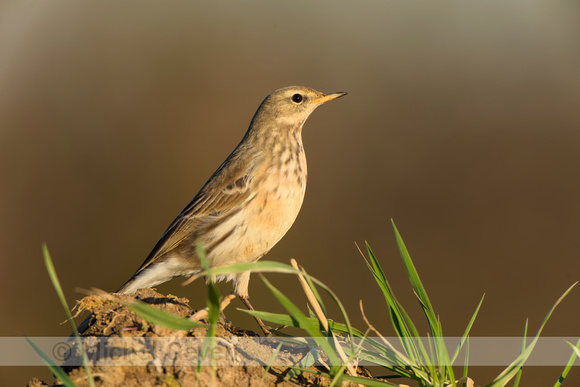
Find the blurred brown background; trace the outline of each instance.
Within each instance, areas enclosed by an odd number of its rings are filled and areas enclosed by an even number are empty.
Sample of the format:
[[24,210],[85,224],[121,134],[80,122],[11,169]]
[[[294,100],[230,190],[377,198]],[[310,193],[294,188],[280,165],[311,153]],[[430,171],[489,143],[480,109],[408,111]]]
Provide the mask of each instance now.
[[[449,336],[460,336],[483,292],[486,297],[472,336],[519,336],[528,317],[534,333],[548,309],[564,290],[580,277],[580,8],[575,1],[385,1],[251,2],[219,1],[205,4],[189,1],[10,1],[0,5],[0,309],[0,336],[56,336],[70,333],[43,264],[40,244],[47,242],[70,305],[82,297],[74,288],[115,290],[136,270],[167,226],[241,139],[260,100],[276,88],[300,83],[324,91],[347,91],[350,95],[317,110],[305,125],[304,139],[309,165],[309,184],[303,209],[293,228],[266,259],[287,262],[292,256],[340,296],[356,326],[364,328],[357,301],[363,299],[369,319],[386,335],[393,334],[380,292],[353,243],[371,243],[399,297],[414,317],[422,319],[396,248],[389,218],[395,219]],[[575,289],[556,311],[544,332],[548,336],[580,336],[580,289]],[[193,306],[204,306],[205,290],[201,282],[184,289],[176,279],[158,289],[190,298]],[[250,285],[253,306],[263,310],[282,310],[256,275]],[[22,384],[34,375],[50,379],[47,369],[37,368],[0,368],[4,382]],[[553,385],[563,367],[525,370],[523,385]],[[267,275],[284,291],[300,294],[295,277]],[[236,310],[238,302],[226,312],[229,318],[245,328],[257,329],[252,320]],[[475,368],[472,376],[481,384],[489,382],[501,369]],[[580,383],[580,370],[573,369],[569,386]]]

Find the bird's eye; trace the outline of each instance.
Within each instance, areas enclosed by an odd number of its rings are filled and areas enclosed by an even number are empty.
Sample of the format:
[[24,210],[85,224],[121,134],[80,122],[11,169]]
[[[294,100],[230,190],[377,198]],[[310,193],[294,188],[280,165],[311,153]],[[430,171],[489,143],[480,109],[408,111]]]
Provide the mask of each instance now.
[[300,94],[294,94],[292,97],[292,101],[296,103],[301,103],[303,100],[303,96]]

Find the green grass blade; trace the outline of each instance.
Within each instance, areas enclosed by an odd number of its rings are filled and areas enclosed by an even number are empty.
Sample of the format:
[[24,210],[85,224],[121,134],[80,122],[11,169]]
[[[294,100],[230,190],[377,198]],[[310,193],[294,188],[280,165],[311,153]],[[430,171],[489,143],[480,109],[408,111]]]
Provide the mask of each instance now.
[[[429,358],[427,351],[413,322],[403,307],[396,298],[377,259],[369,245],[366,245],[369,259],[366,263],[382,291],[386,301],[393,326],[404,349],[406,355],[396,357],[405,362],[408,368],[413,370],[414,375],[413,379],[420,381],[427,384],[433,384],[433,376],[438,380],[436,372],[437,368]],[[390,368],[394,372],[400,373],[398,369]]]
[[205,326],[205,325],[187,318],[179,317],[166,312],[141,301],[136,300],[125,304],[128,308],[143,318],[152,323],[158,325],[174,330],[188,330]]
[[392,224],[396,239],[397,244],[412,287],[417,297],[427,319],[430,331],[434,341],[436,353],[436,359],[432,359],[443,368],[444,379],[448,376],[451,384],[455,386],[455,379],[454,374],[447,349],[444,342],[442,326],[436,314],[416,269],[411,259],[410,255],[398,230],[393,220]]
[[[522,345],[521,347],[520,354],[524,352],[526,347],[527,336],[528,330],[528,320],[526,319],[523,336],[522,341]],[[515,377],[513,387],[517,387],[519,384],[523,371],[523,367],[524,366],[520,367]]]
[[250,271],[254,273],[267,272],[282,273],[297,274],[302,272],[285,263],[270,261],[257,261],[259,262],[240,263],[224,266],[204,269],[204,271],[192,277],[193,280],[203,276],[215,275],[213,276],[228,274],[235,274]]
[[261,273],[268,272],[292,274],[301,274],[309,281],[321,287],[328,294],[339,309],[347,327],[351,327],[349,318],[343,305],[334,292],[324,284],[324,283],[305,272],[296,269],[289,265],[280,262],[264,261],[259,262],[241,263],[215,268],[208,268],[201,273],[192,277],[189,281],[194,280],[202,276],[214,276],[228,274],[232,274],[250,271],[253,273]]
[[386,302],[390,312],[393,326],[398,336],[413,337],[418,337],[419,335],[414,325],[402,307],[402,305],[397,301],[393,291],[379,263],[370,246],[371,245],[366,244],[367,250],[370,261],[366,263],[374,276],[377,283],[381,289],[385,297]]
[[308,369],[315,364],[319,357],[319,353],[315,350],[311,349],[298,361],[296,366],[290,366],[288,371],[284,379],[289,380],[302,374],[304,369]]
[[491,387],[505,386],[516,374],[521,367],[529,357],[535,346],[545,325],[555,309],[578,282],[576,282],[565,291],[563,295],[559,298],[549,311],[545,317],[536,335],[528,347],[495,379],[489,384],[486,386]]
[[431,329],[431,335],[434,337],[442,337],[441,328],[426,291],[421,281],[418,273],[412,261],[402,238],[393,220],[392,225],[395,233],[396,241],[413,289],[420,302],[420,304],[425,314],[429,324],[429,328]]
[[359,358],[361,362],[366,362],[370,365],[383,367],[402,377],[416,380],[427,376],[425,372],[411,365],[409,365],[393,353],[382,353],[363,349],[359,353]]
[[282,325],[291,326],[307,330],[315,328],[320,324],[317,318],[309,317],[305,317],[305,320],[299,321],[291,316],[290,315],[259,311],[254,311],[243,309],[237,309],[240,311],[269,322]]
[[324,316],[328,321],[328,317],[326,309],[322,299],[315,285],[315,284],[322,288],[328,295],[339,309],[341,315],[345,322],[348,332],[349,337],[352,337],[353,335],[352,327],[347,313],[342,303],[338,297],[330,288],[320,281],[315,278],[311,276],[307,273],[301,268],[300,274],[307,284],[314,296],[316,301],[320,307]]
[[[302,274],[305,278],[311,288],[316,296],[317,300],[322,301],[320,296],[315,288],[314,284],[316,284],[322,288],[332,300],[338,308],[345,323],[341,325],[346,329],[348,337],[355,337],[355,330],[350,323],[350,319],[348,315],[344,306],[338,297],[330,288],[320,281],[304,272]],[[330,335],[332,335],[334,325],[338,324],[327,318],[329,324],[329,328],[331,331]],[[327,314],[323,304],[321,304],[325,317]]]
[[[445,384],[447,380],[454,387],[456,386],[455,380],[456,380],[453,369],[445,343],[445,339],[441,335],[433,338],[435,342],[435,346],[437,353],[437,357],[439,365],[439,368],[443,370],[441,374],[441,382]],[[441,327],[439,319],[437,318],[438,326]]]
[[416,364],[422,364],[423,360],[428,358],[427,353],[425,349],[417,338],[420,336],[414,324],[402,306],[396,298],[377,259],[369,245],[366,245],[370,261],[370,265],[367,261],[369,268],[374,276],[377,283],[381,289],[385,298],[392,324],[408,358]]
[[67,374],[60,366],[56,365],[54,361],[31,340],[27,337],[25,337],[27,341],[39,355],[55,376],[67,387],[76,387],[75,383],[71,380]]
[[[427,340],[429,353],[429,357],[425,359],[435,359],[434,346],[434,340],[429,336],[428,335]],[[436,364],[431,364],[433,363],[429,362],[430,364],[426,365],[429,367],[434,378],[436,383],[438,382],[437,373],[436,371],[435,373],[435,368]]]
[[[468,377],[468,371],[469,351],[469,337],[467,337],[467,339],[465,342],[465,353],[464,366],[463,377],[466,378]],[[466,383],[463,383],[463,387],[466,387]]]
[[[342,382],[344,374],[345,368],[346,370],[348,364],[352,364],[353,360],[356,358],[360,359],[360,354],[362,350],[364,342],[367,337],[365,337],[355,346],[351,339],[349,341],[350,347],[346,349],[343,353],[348,356],[347,360],[343,364],[335,376],[331,383],[331,386],[337,385]],[[348,350],[352,351],[350,355],[348,355]]]
[[[365,342],[372,347],[377,352],[372,352],[363,350],[360,355],[360,358],[388,368],[393,368],[398,366],[405,367],[410,367],[414,365],[407,362],[386,346],[371,338],[366,338]],[[316,329],[319,325],[318,319],[309,317],[304,321],[300,322],[289,315],[258,311],[252,311],[240,309],[240,311],[269,322],[282,325],[295,327],[303,329],[307,331],[310,329]],[[329,324],[330,330],[340,335],[348,334],[349,330],[345,324],[339,323],[329,320]],[[353,328],[354,337],[359,338],[365,337],[363,332]],[[406,371],[404,377],[412,377]],[[304,323],[308,324],[308,328]]]
[[[304,278],[315,297],[315,298],[323,312],[323,313],[327,318],[328,316],[325,306],[321,297],[313,282],[308,275],[304,275]],[[308,274],[304,272],[303,272],[303,274]]]
[[[282,314],[260,311],[252,311],[244,309],[237,309],[240,311],[269,322],[282,325],[291,326],[304,329],[306,330],[306,326],[301,325],[301,322],[286,314]],[[340,335],[351,335],[351,337],[363,338],[366,335],[361,331],[355,328],[350,328],[345,324],[336,322],[332,320],[328,320],[330,330]],[[319,324],[318,318],[306,317],[306,322],[310,323],[313,327],[317,327]]]
[[198,244],[197,249],[197,255],[205,272],[208,273],[207,280],[207,286],[208,294],[207,298],[208,316],[208,328],[202,350],[202,357],[204,358],[209,354],[212,359],[212,365],[213,363],[213,350],[215,346],[216,329],[220,313],[220,295],[214,280],[216,274],[210,268],[205,252],[201,244]]
[[290,314],[295,319],[302,325],[325,353],[328,357],[332,365],[331,369],[334,371],[337,367],[337,365],[341,363],[335,349],[334,349],[330,339],[324,336],[317,326],[315,327],[308,323],[308,319],[296,305],[287,297],[270,283],[266,278],[262,277],[262,279],[275,297]]
[[555,387],[560,387],[567,376],[570,370],[574,364],[577,357],[580,357],[580,339],[576,342],[576,346],[567,341],[566,342],[573,350],[572,354],[565,368],[558,379],[558,380],[554,386]]
[[575,346],[567,341],[565,342],[569,345],[570,345],[573,350],[573,354],[572,357],[580,357],[580,338]]
[[310,280],[318,285],[330,296],[332,300],[339,309],[341,315],[345,322],[344,326],[346,327],[349,336],[353,336],[353,331],[354,329],[351,324],[348,315],[344,306],[336,294],[328,287],[323,283],[319,281],[313,277],[309,276],[305,273],[302,274],[309,277]]
[[475,321],[477,315],[482,305],[485,295],[484,294],[481,299],[465,330],[463,335],[457,348],[451,360],[452,365],[455,361],[468,336],[471,329]]
[[87,375],[89,386],[95,387],[95,383],[89,364],[87,355],[79,335],[76,325],[75,325],[67,303],[55,269],[46,244],[43,244],[42,248],[45,265],[54,288],[60,301],[75,338],[75,341],[79,349],[83,363],[84,368]]
[[259,384],[259,386],[262,386],[266,376],[268,373],[270,369],[272,364],[278,355],[282,346],[283,343],[280,343],[277,347],[269,361],[266,368],[265,369]]
[[429,359],[427,351],[413,322],[403,307],[396,298],[377,259],[369,245],[367,244],[367,251],[369,255],[370,263],[366,262],[382,290],[390,313],[391,321],[394,327],[398,337],[405,351],[408,367],[412,368],[416,376],[415,379],[422,380],[428,384],[433,384],[433,374],[436,378],[436,368]]

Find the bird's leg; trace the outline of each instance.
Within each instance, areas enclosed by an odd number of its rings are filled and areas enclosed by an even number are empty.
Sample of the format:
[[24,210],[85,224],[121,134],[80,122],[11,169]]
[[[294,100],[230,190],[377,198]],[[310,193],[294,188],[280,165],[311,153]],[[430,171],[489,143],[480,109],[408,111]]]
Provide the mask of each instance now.
[[[265,326],[265,325],[261,319],[257,317],[254,317],[256,321],[260,327],[263,332],[265,336],[270,337],[272,336],[272,334]],[[244,303],[249,310],[253,311],[255,310],[250,303],[247,297],[243,296],[239,296],[240,300]]]

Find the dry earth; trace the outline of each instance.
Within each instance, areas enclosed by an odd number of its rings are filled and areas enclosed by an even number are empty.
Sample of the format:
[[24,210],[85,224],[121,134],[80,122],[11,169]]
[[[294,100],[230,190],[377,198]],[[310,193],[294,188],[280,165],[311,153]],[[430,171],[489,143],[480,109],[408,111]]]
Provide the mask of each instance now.
[[[196,367],[207,331],[205,327],[184,331],[175,331],[156,325],[150,324],[117,301],[93,295],[80,300],[79,309],[90,311],[95,318],[94,322],[82,336],[90,359],[98,359],[99,363],[91,367],[97,386],[177,386],[181,385],[214,386],[290,386],[326,386],[330,384],[330,379],[308,373],[293,376],[288,364],[296,364],[308,351],[307,349],[284,344],[276,356],[276,361],[271,363],[277,346],[257,337],[256,333],[235,328],[225,321],[221,321],[217,327],[217,336],[213,359],[215,366]],[[160,309],[178,316],[189,317],[195,312],[188,306],[188,299],[162,295],[151,289],[143,289],[133,296],[121,295],[120,299],[126,301],[134,298],[148,303]],[[62,366],[77,386],[87,386],[88,382],[84,368],[79,366],[78,356],[72,355]],[[28,386],[40,386],[55,385],[56,381],[45,382],[35,378],[29,382]],[[367,369],[359,368],[360,375],[369,376]],[[273,365],[266,371],[268,363]]]

